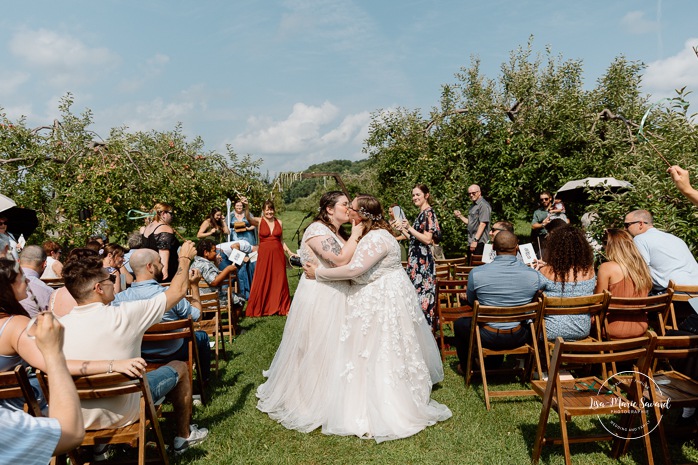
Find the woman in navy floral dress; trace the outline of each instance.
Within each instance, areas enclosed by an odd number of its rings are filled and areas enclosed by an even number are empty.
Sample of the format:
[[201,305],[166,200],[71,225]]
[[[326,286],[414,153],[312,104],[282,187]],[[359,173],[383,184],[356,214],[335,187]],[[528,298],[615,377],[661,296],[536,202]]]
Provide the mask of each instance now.
[[441,233],[437,218],[429,203],[430,196],[428,187],[422,184],[416,184],[412,191],[412,202],[421,210],[411,227],[406,219],[398,226],[402,233],[410,242],[408,253],[408,265],[406,270],[417,292],[421,308],[429,324],[434,328],[437,324],[437,315],[435,309],[435,259],[429,246],[440,239]]

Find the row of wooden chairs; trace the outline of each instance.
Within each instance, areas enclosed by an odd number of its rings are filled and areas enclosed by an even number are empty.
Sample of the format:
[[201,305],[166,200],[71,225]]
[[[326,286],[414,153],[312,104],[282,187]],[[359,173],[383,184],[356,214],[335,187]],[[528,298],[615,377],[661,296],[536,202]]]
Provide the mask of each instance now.
[[[612,456],[617,458],[626,452],[631,442],[642,443],[647,464],[654,464],[650,435],[656,428],[658,432],[664,463],[671,464],[671,457],[667,440],[667,428],[663,419],[669,408],[698,407],[698,382],[675,370],[670,364],[671,360],[682,360],[698,356],[698,336],[658,336],[651,330],[646,336],[632,339],[595,342],[566,342],[561,338],[556,339],[548,380],[533,380],[532,389],[543,401],[532,452],[532,463],[538,463],[544,445],[563,445],[566,465],[571,463],[570,444],[608,440],[613,441]],[[600,367],[621,362],[633,364],[629,375],[603,373],[601,377],[593,375],[577,377],[563,371],[563,367],[572,364],[581,364],[588,368],[593,366]],[[579,437],[570,437],[568,424],[574,416],[598,416],[605,431],[601,434]],[[547,437],[546,433],[551,410],[558,414],[560,429],[560,437]],[[666,364],[666,369],[656,369],[659,363]],[[602,416],[615,415],[604,423]]]

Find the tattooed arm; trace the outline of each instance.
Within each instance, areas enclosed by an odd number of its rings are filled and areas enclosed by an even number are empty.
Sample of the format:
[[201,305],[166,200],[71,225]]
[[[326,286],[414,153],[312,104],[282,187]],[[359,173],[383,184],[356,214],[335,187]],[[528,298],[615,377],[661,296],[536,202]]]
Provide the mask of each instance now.
[[334,267],[344,265],[350,262],[363,231],[363,223],[352,227],[352,235],[342,248],[336,238],[330,235],[316,236],[308,240],[307,244],[315,254],[318,257],[328,263],[330,267]]

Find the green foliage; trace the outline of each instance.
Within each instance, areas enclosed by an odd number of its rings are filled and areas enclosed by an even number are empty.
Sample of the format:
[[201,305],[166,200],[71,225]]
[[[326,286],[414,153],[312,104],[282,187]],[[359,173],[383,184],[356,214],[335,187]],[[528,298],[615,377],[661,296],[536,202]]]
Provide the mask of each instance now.
[[[430,186],[433,206],[444,232],[443,244],[448,253],[462,252],[466,241],[465,227],[451,214],[454,209],[468,210],[467,186],[479,184],[486,199],[492,204],[495,219],[530,220],[540,190],[555,191],[570,179],[612,176],[634,183],[634,192],[594,206],[603,220],[598,224],[609,225],[622,220],[620,213],[639,208],[650,208],[661,219],[658,223],[688,240],[693,250],[698,251],[698,243],[690,238],[696,237],[692,207],[682,199],[678,199],[660,159],[648,143],[637,140],[636,135],[642,116],[649,106],[639,87],[643,65],[618,56],[591,90],[584,89],[582,62],[552,55],[550,49],[534,57],[531,39],[527,46],[513,51],[496,79],[483,76],[477,59],[456,74],[456,82],[443,85],[439,105],[431,110],[428,118],[424,118],[419,110],[398,109],[373,113],[366,150],[370,158],[370,171],[381,185],[380,198],[386,204],[411,205],[410,192],[416,182]],[[685,90],[680,90],[672,108],[654,110],[645,131],[659,151],[676,163],[691,169],[695,166],[696,141],[695,128],[686,113]],[[590,205],[569,205],[572,219],[580,217]],[[409,207],[405,209],[412,218],[418,213]]]
[[249,156],[238,157],[229,146],[226,154],[205,151],[202,138],[187,140],[178,124],[172,131],[128,132],[126,127],[112,129],[107,140],[102,140],[89,129],[93,121],[89,110],[78,116],[71,113],[72,97],[69,93],[60,102],[61,117],[51,125],[32,129],[22,120],[12,123],[0,112],[0,183],[3,187],[3,193],[16,201],[18,205],[37,210],[41,226],[30,240],[37,243],[49,235],[71,244],[82,244],[87,237],[102,230],[105,221],[110,240],[123,242],[128,233],[138,228],[143,222],[127,220],[128,209],[149,211],[156,202],[167,202],[174,205],[176,213],[175,225],[186,235],[194,233],[213,206],[225,209],[225,198],[236,198],[236,192],[241,192],[250,198],[252,205],[260,206],[269,189],[259,176],[259,161],[252,161]]

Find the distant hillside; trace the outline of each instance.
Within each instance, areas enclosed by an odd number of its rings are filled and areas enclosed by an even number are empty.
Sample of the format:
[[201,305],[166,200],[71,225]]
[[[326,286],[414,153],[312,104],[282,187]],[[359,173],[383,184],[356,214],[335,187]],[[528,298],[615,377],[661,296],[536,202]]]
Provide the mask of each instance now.
[[[335,188],[332,181],[332,186],[326,185],[327,180],[320,178],[311,178],[294,182],[286,189],[284,189],[283,196],[284,203],[288,205],[299,199],[307,198],[317,191],[325,192],[329,187]],[[365,159],[360,161],[340,160],[335,160],[313,165],[304,170],[303,173],[320,172],[335,172],[351,177],[361,174],[368,166],[369,160]]]

